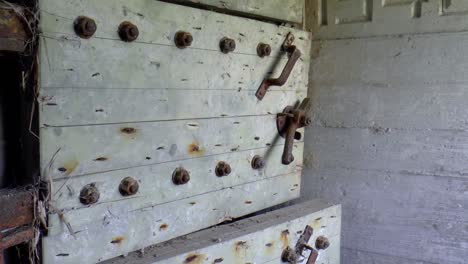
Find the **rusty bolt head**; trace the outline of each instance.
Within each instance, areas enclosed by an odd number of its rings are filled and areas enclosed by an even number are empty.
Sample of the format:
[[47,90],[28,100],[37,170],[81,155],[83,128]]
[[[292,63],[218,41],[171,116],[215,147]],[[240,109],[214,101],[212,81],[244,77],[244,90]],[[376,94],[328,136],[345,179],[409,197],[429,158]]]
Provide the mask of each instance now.
[[260,169],[264,168],[265,164],[265,162],[263,158],[258,155],[257,155],[255,156],[254,156],[251,162],[251,165],[253,169]]
[[219,46],[221,51],[226,54],[235,50],[236,46],[236,43],[234,39],[229,39],[231,38],[223,37],[225,38],[221,39]]
[[124,41],[127,42],[131,42],[137,39],[139,35],[139,31],[138,27],[130,22],[126,21],[120,24],[118,30],[119,37]]
[[329,247],[330,243],[328,239],[329,238],[327,238],[323,236],[320,236],[316,238],[315,246],[318,250],[319,249],[323,250]]
[[286,263],[297,263],[297,262],[299,258],[297,254],[291,247],[287,246],[283,251],[281,256],[281,260]]
[[228,176],[231,172],[231,168],[229,164],[223,161],[219,161],[215,169],[215,172],[218,177]]
[[125,177],[121,182],[119,186],[119,190],[122,195],[124,196],[128,196],[133,195],[137,193],[139,189],[139,186],[138,181],[131,177]]
[[88,205],[96,203],[99,199],[100,195],[99,191],[93,182],[83,187],[80,193],[79,199],[82,204]]
[[257,47],[257,52],[258,56],[264,58],[262,57],[269,56],[271,53],[271,48],[269,44],[261,43],[259,43]]
[[172,180],[174,184],[178,185],[182,185],[188,183],[190,180],[190,176],[188,171],[183,168],[179,167],[180,168],[175,169],[172,176]]
[[94,20],[88,17],[82,16],[80,16],[75,19],[74,24],[74,28],[75,32],[78,36],[82,38],[87,39],[93,36],[97,29],[97,26]]
[[191,46],[193,39],[191,33],[182,31],[178,31],[175,35],[174,40],[175,44],[178,48],[183,49],[189,46]]

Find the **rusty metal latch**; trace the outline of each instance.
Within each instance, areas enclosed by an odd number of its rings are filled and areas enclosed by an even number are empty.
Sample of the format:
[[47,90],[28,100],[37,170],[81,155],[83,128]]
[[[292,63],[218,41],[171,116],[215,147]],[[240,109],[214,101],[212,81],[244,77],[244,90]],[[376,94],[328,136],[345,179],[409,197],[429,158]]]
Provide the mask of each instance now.
[[282,163],[286,165],[290,164],[294,159],[292,152],[293,147],[294,139],[300,140],[302,136],[301,133],[296,131],[298,129],[310,125],[311,121],[310,117],[307,116],[307,113],[310,106],[310,98],[305,98],[302,102],[298,108],[296,108],[293,106],[288,106],[282,111],[284,112],[278,114],[277,119],[277,126],[278,132],[281,136],[285,138],[285,144],[283,153],[282,158]]
[[301,56],[301,52],[296,46],[292,44],[294,40],[294,35],[289,32],[284,43],[281,49],[289,54],[289,59],[284,68],[282,72],[278,78],[272,78],[264,79],[256,93],[256,97],[260,100],[262,100],[270,86],[274,85],[275,86],[283,86],[287,81],[296,63]]
[[316,260],[318,256],[318,251],[313,248],[312,246],[308,245],[308,241],[309,241],[313,233],[313,228],[310,226],[308,224],[298,240],[294,249],[287,247],[282,253],[281,257],[282,261],[287,263],[294,264],[301,262],[301,257],[304,258],[306,257],[303,255],[304,249],[310,250],[310,254],[307,260],[306,264],[315,264]]

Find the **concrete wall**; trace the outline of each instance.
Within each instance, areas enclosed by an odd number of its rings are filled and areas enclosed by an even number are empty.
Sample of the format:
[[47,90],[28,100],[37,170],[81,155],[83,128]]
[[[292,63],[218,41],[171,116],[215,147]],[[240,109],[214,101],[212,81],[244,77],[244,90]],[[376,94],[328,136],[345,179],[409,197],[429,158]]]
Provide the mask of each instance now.
[[[338,34],[334,35],[324,27],[316,35],[313,45],[313,57],[310,78],[309,96],[314,100],[313,115],[315,124],[306,131],[305,166],[303,196],[309,198],[321,198],[341,203],[343,207],[342,242],[342,263],[442,263],[446,264],[468,263],[468,36],[465,30],[448,30],[436,33],[422,27],[409,27],[418,22],[417,18],[405,18],[410,14],[406,6],[391,11],[395,18],[407,22],[410,26],[393,29],[404,31],[399,34],[385,34],[386,26],[391,27],[391,23],[372,23],[379,19],[375,8],[381,8],[379,1],[374,1],[374,14],[365,24],[352,23],[347,30],[334,25],[329,26]],[[466,21],[460,19],[457,25],[466,27]],[[436,5],[437,1],[429,1],[428,5]],[[360,32],[351,38],[352,32]],[[329,4],[328,9],[337,7]],[[439,19],[436,14],[433,22]]]

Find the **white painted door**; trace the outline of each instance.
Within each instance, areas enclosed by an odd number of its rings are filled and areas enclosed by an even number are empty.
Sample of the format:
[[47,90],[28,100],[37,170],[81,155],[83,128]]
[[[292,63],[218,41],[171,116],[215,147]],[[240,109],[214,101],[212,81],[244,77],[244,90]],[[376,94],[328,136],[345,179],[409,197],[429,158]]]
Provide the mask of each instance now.
[[[280,163],[285,140],[277,136],[276,114],[306,97],[308,80],[310,33],[271,24],[152,0],[115,1],[95,0],[40,0],[40,119],[41,165],[44,180],[50,182],[50,198],[48,210],[48,233],[43,240],[44,263],[93,263],[121,255],[275,205],[298,197],[301,183],[303,140],[295,141],[293,151],[296,160],[287,166]],[[273,87],[261,102],[254,95],[265,77],[279,75],[288,60],[281,47],[289,31],[295,35],[294,43],[303,53],[283,88]],[[175,36],[180,31],[192,33],[192,45],[182,50],[175,45]],[[236,41],[235,51],[226,54],[220,51],[220,42],[225,36]],[[138,28],[138,37],[133,41],[122,41],[118,32],[120,26],[127,27],[127,36],[136,37],[136,32],[128,28],[130,22]],[[271,55],[261,58],[256,54],[259,42],[271,45]],[[230,174],[219,178],[217,166],[222,162],[230,164]],[[261,169],[252,169],[252,159],[257,155],[264,158],[266,165]],[[76,34],[75,28],[81,29],[82,38]],[[83,16],[94,20],[95,26],[88,20],[83,20]],[[190,175],[181,174],[182,168]]]

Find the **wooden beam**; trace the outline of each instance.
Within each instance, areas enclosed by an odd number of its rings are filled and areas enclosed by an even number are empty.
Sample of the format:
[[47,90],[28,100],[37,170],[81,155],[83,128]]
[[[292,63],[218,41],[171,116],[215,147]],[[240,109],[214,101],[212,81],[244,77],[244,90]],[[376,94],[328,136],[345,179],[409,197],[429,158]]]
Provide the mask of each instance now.
[[29,37],[28,30],[23,17],[24,13],[24,8],[20,6],[12,4],[0,4],[0,52],[4,51],[21,52],[25,51],[26,41]]

